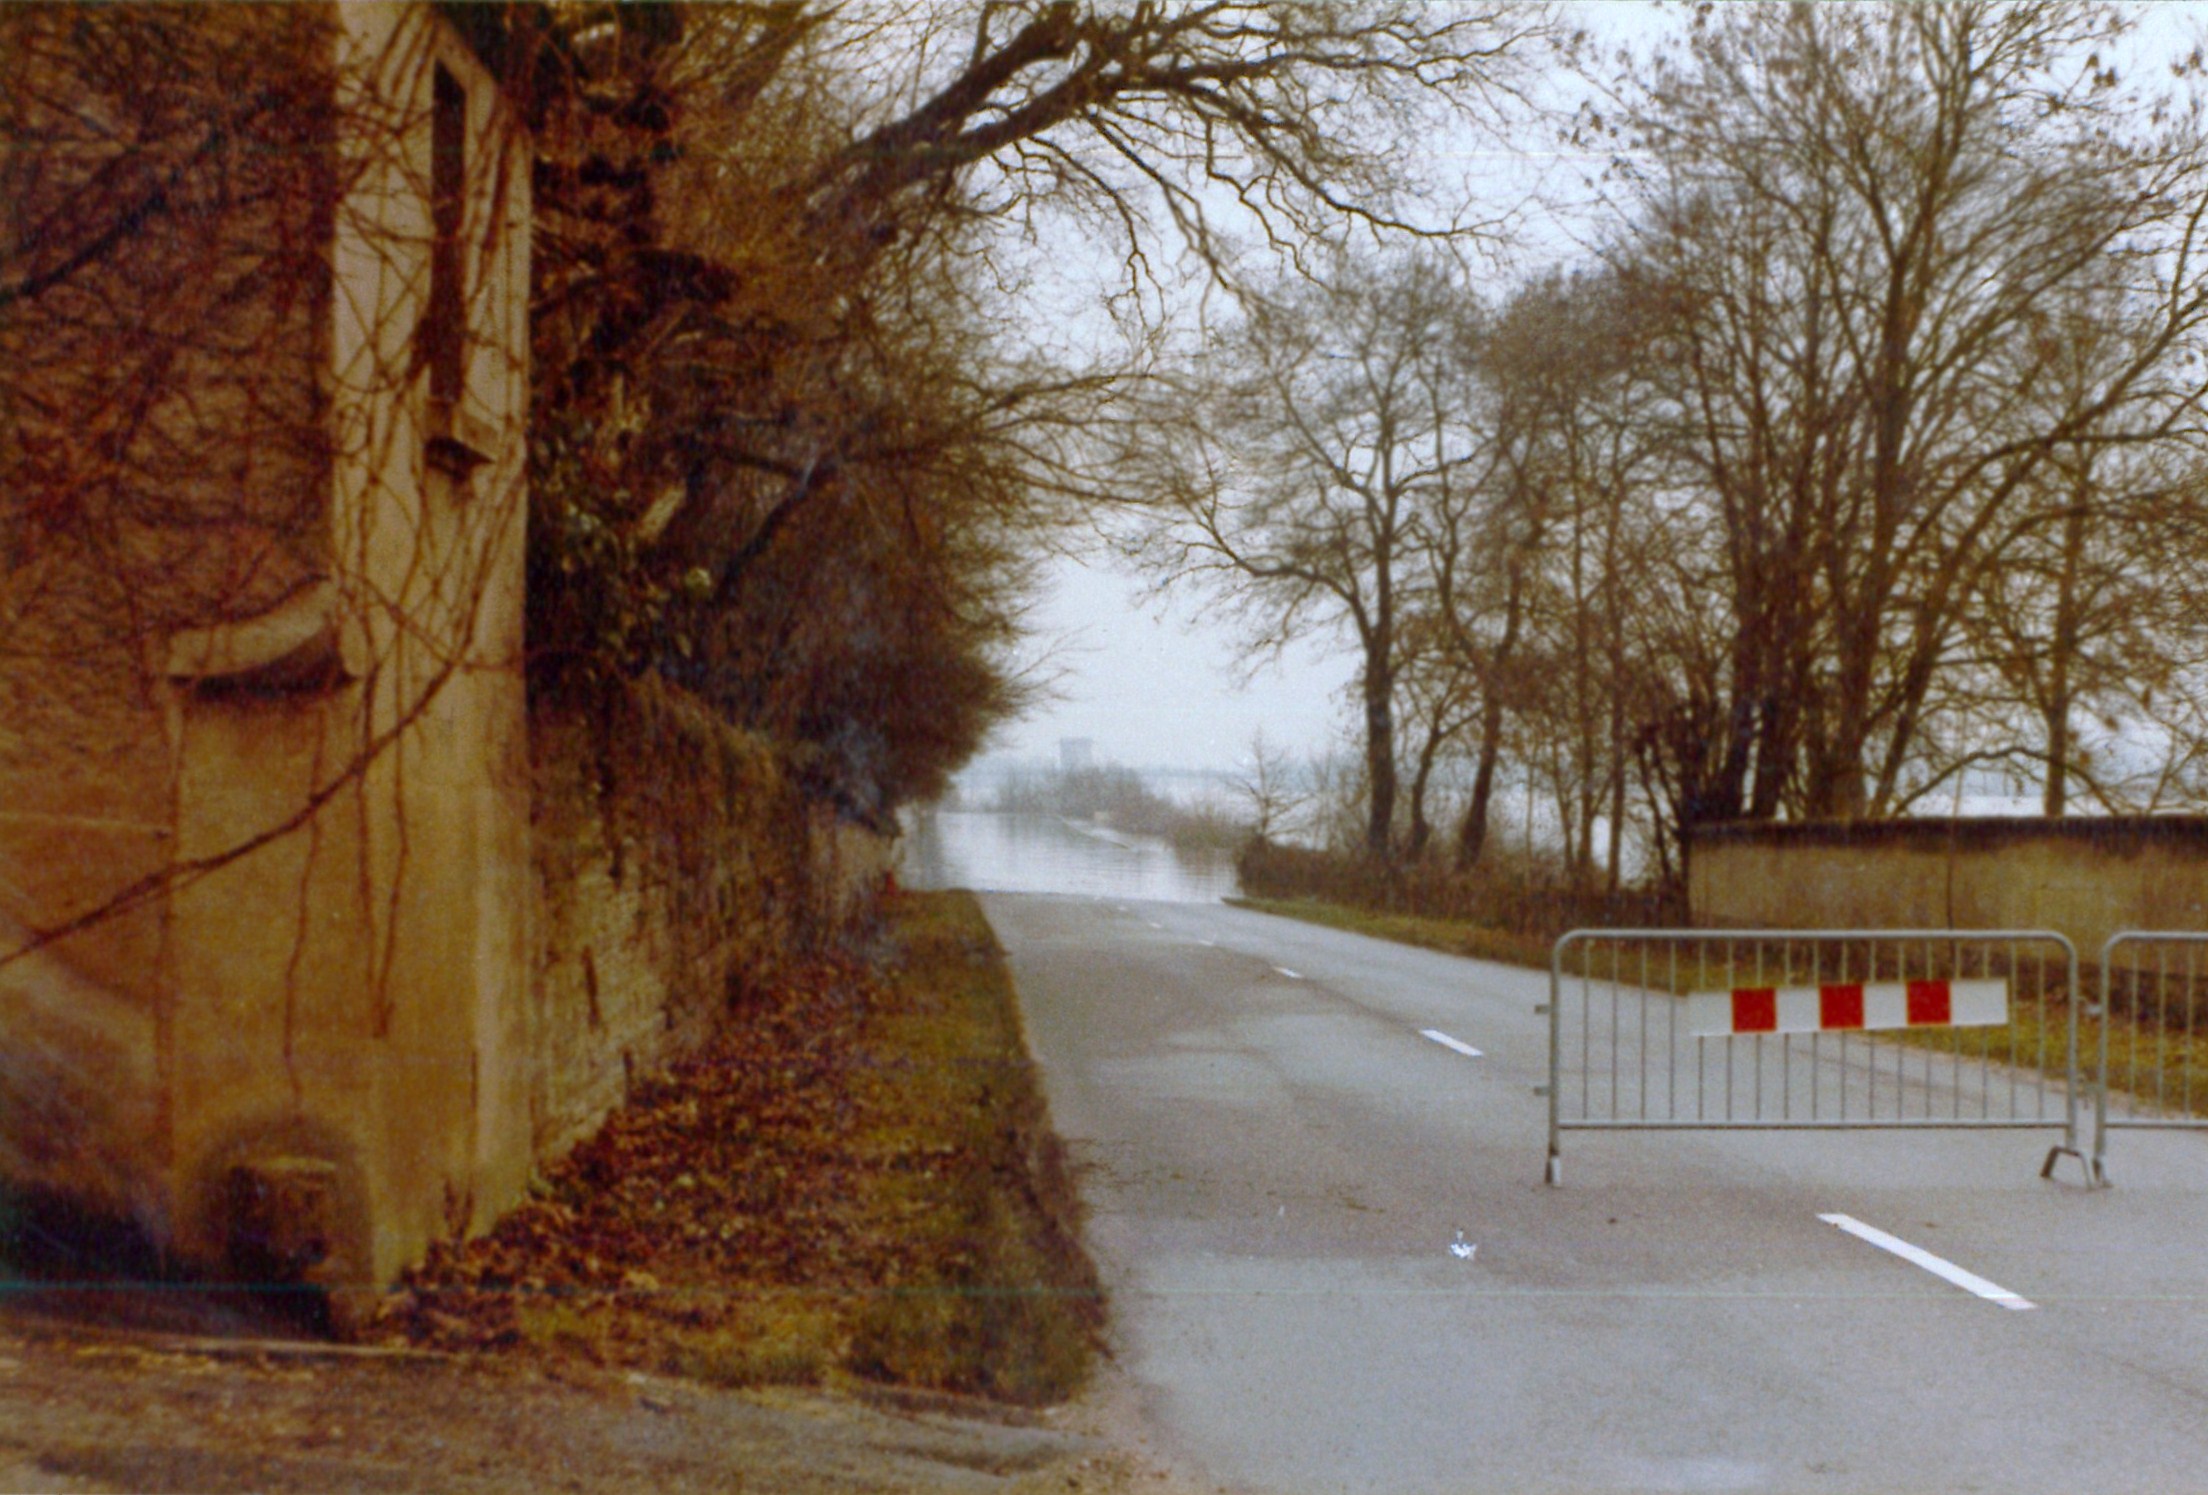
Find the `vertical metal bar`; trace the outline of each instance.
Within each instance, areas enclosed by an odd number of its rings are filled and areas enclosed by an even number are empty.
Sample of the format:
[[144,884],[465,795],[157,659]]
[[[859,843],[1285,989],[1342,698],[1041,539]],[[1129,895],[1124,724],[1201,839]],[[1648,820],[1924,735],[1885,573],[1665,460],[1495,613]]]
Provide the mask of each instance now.
[[2158,1113],[2167,1114],[2167,1076],[2168,992],[2168,959],[2169,947],[2167,941],[2157,941],[2156,1021],[2154,1043],[2156,1106]]
[[2147,1005],[2142,995],[2145,984],[2144,973],[2140,968],[2139,957],[2135,954],[2133,967],[2129,973],[2132,1011],[2123,1036],[2127,1053],[2127,1076],[2128,1110],[2136,1115],[2141,1089],[2139,1082],[2140,1046],[2138,1031]]
[[[1978,1120],[1986,1122],[1994,1117],[1994,1029],[1987,1029],[1978,1043]],[[1978,949],[1978,978],[1988,978],[1994,974],[1994,946],[1982,945]],[[2016,1023],[2016,1009],[2009,1009],[2009,1022]],[[2008,1051],[2015,1052],[2017,1043],[2011,1040]]]
[[2193,1115],[2193,1010],[2199,1006],[2199,988],[2194,985],[2199,963],[2199,945],[2186,940],[2186,1046],[2178,1051],[2186,1068],[2182,1097],[2176,1102],[2186,1115]]
[[[1839,1092],[1839,1116],[1843,1121],[1847,1118],[1848,1086],[1849,1033],[1842,1029],[1838,1038],[1839,1058],[1837,1083]],[[1848,944],[1844,942],[1839,947],[1836,980],[1844,985],[1847,981]]]
[[1620,987],[1619,983],[1620,943],[1614,939],[1608,942],[1612,953],[1612,970],[1609,989],[1610,1041],[1610,1057],[1609,1116],[1615,1120],[1619,1115],[1620,1056],[1618,1044]]
[[1680,1002],[1677,976],[1678,954],[1678,941],[1668,942],[1670,975],[1669,987],[1673,1000],[1667,1004],[1667,1119],[1677,1119],[1676,1092],[1678,1080],[1676,1049],[1676,1032]]
[[[1581,1119],[1591,1117],[1591,999],[1589,972],[1592,964],[1592,953],[1583,953],[1581,959],[1582,969],[1580,975],[1582,1054],[1581,1059],[1582,1096]],[[1588,944],[1583,946],[1583,951],[1589,951],[1594,937],[1590,936]]]
[[[1928,1034],[1926,1043],[1922,1045],[1923,1073],[1925,1089],[1924,1098],[1924,1118],[1929,1121],[1933,1116],[1934,1093],[1933,1071],[1936,1036]],[[1922,980],[1938,980],[1934,943],[1928,938],[1924,943],[1924,970]]]
[[[2080,1002],[2078,989],[2080,972],[2076,947],[2065,938],[2063,945],[2065,956],[2066,1027],[2065,1048],[2066,1077],[2063,1088],[2065,1100],[2065,1147],[2080,1157],[2078,1131],[2078,1027]],[[2094,1173],[2088,1164],[2087,1181],[2089,1185],[2094,1181]]]
[[[1953,1082],[1951,1086],[1951,1119],[1960,1121],[1962,1113],[1962,1048],[1965,1031],[1960,1027],[1951,1025],[1950,1040],[1950,1064]],[[1950,942],[1948,954],[1948,973],[1951,981],[1960,976],[1961,944],[1959,940]]]
[[[1895,1089],[1897,1106],[1896,1119],[1906,1119],[1906,1057],[1909,1050],[1906,1043],[1897,1043],[1895,1047],[1896,1061]],[[1908,970],[1909,948],[1907,942],[1897,941],[1896,946],[1902,980],[1905,986],[1909,979]]]
[[[1762,1121],[1764,1114],[1763,1085],[1764,1035],[1759,1032],[1752,1041],[1752,1061],[1754,1066],[1753,1103],[1752,1119]],[[1764,965],[1765,947],[1760,939],[1755,945],[1755,984],[1759,987],[1766,985]]]
[[[1697,1069],[1695,1091],[1697,1120],[1705,1120],[1707,1104],[1706,1058],[1710,1045],[1707,1039],[1698,1036],[1695,1040],[1695,1054]],[[1696,948],[1695,982],[1699,985],[1705,980],[1708,967],[1707,941],[1697,940]]]
[[[1734,1120],[1734,1057],[1735,1039],[1729,1031],[1726,1036],[1724,1053],[1726,1097],[1725,1120]],[[1728,938],[1726,946],[1727,989],[1737,989],[1735,950],[1736,942]]]
[[[1792,1036],[1783,1033],[1780,1038],[1782,1065],[1782,1120],[1791,1120],[1791,1068]],[[1790,939],[1784,947],[1782,982],[1791,985],[1793,980],[1792,967],[1793,943]]]
[[1639,948],[1639,1029],[1637,1079],[1640,1118],[1646,1120],[1648,1116],[1648,1015],[1649,1004],[1648,947],[1644,940]]
[[[2124,1048],[2124,1110],[2137,1112],[2137,1095],[2140,1091],[2140,1045],[2136,1044],[2140,1028],[2140,945],[2133,945],[2128,953],[2132,964],[2124,968],[2124,1000],[2131,1005],[2131,1014],[2122,1029],[2115,1029],[2115,1022],[2109,1022],[2112,1038]],[[2108,1016],[2115,1017],[2115,1007],[2110,1007]]]
[[[1924,1119],[1930,1120],[1933,1113],[1933,1054],[1937,1035],[1926,1034],[1927,1042],[1920,1046],[1920,1053],[1923,1063],[1924,1099]],[[1934,945],[1929,939],[1924,942],[1923,956],[1924,968],[1920,979],[1937,980]]]
[[[1868,1085],[1866,1119],[1875,1119],[1877,1115],[1877,1047],[1866,1034]],[[1877,943],[1874,937],[1868,944],[1870,973],[1863,979],[1870,981],[1877,980]]]
[[[2008,1067],[2008,1111],[2011,1118],[2018,1116],[2018,1099],[2021,1065],[2013,1061]],[[2021,988],[2023,974],[2018,958],[2016,941],[2011,940],[2008,947],[2008,970],[2013,988]],[[2040,1041],[2041,1060],[2036,1067],[2039,1074],[2044,1075],[2044,1044],[2045,985],[2043,979],[2039,988],[2042,995],[2042,1031]],[[2012,1020],[2011,1059],[2021,1059],[2021,1048],[2015,1039]],[[2035,1107],[2035,1113],[2043,1113],[2043,1107]]]
[[[1821,1115],[1820,1091],[1821,1075],[1820,1064],[1821,1030],[1811,1034],[1810,1073],[1811,1082],[1810,1115],[1812,1120],[1819,1119]],[[1811,984],[1822,986],[1822,952],[1825,947],[1822,942],[1812,947],[1812,961]]]
[[2120,932],[2105,941],[2100,951],[2099,1008],[2096,1017],[2098,1026],[2094,1089],[2094,1140],[2088,1180],[2098,1183],[2102,1180],[2107,1126],[2107,1099],[2109,1064],[2109,1021],[2114,995],[2113,989],[2116,953],[2124,938]]
[[1561,1089],[1561,1038],[1562,1004],[1561,977],[1564,953],[1572,938],[1568,933],[1558,940],[1552,955],[1550,978],[1549,1009],[1548,1077],[1547,1094],[1549,1133],[1545,1181],[1552,1186],[1560,1183]]
[[[2043,1028],[2039,1041],[2040,1060],[2034,1067],[2034,1096],[2035,1114],[2046,1115],[2046,1080],[2047,1068],[2046,1057],[2048,1036]],[[2038,946],[2038,982],[2042,992],[2048,988],[2047,967],[2047,947],[2042,941]]]

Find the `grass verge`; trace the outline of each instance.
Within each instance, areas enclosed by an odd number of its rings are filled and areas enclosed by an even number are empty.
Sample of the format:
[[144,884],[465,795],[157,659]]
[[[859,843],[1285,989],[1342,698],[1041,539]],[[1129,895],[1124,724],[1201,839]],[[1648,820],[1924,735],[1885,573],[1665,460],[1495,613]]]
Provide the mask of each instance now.
[[728,1385],[880,1382],[1030,1405],[1065,1399],[1082,1384],[1100,1335],[1103,1307],[1095,1269],[1079,1243],[1077,1204],[1025,1045],[1012,981],[986,921],[968,894],[900,894],[886,907],[885,957],[871,966],[824,961],[743,1000],[706,1048],[646,1084],[486,1238],[439,1247],[380,1316],[386,1335],[448,1347],[517,1350],[662,1371]]
[[1287,899],[1246,897],[1226,900],[1230,905],[1453,954],[1533,967],[1546,967],[1551,943],[1537,936],[1484,927],[1466,922],[1403,914],[1381,913],[1308,898]]
[[898,900],[897,934],[901,955],[892,980],[901,1000],[878,1011],[867,1035],[872,1064],[854,1094],[870,1122],[862,1136],[867,1155],[881,1163],[870,1190],[873,1208],[903,1224],[913,1271],[859,1306],[847,1355],[849,1368],[869,1378],[1032,1403],[1062,1400],[1082,1381],[1101,1326],[1101,1298],[1094,1268],[1079,1243],[1077,1199],[1027,1049],[1015,990],[991,929],[970,894],[909,895]]

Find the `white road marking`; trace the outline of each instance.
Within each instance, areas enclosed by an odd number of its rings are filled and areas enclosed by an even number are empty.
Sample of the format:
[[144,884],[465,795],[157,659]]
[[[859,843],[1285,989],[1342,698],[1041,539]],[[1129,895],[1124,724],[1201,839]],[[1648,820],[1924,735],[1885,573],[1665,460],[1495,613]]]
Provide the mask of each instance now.
[[1162,924],[1152,921],[1145,921],[1148,926],[1155,930],[1162,930],[1164,926]]
[[1435,1042],[1469,1057],[1483,1057],[1483,1052],[1447,1034],[1435,1029],[1421,1030],[1422,1035]]
[[1898,1256],[1967,1291],[2012,1310],[2033,1309],[2036,1305],[2016,1294],[1931,1253],[1845,1214],[1820,1214],[1820,1219],[1871,1244]]
[[1299,973],[1281,966],[1274,966],[1273,969],[1279,974],[1291,980],[1299,980],[1303,979]]

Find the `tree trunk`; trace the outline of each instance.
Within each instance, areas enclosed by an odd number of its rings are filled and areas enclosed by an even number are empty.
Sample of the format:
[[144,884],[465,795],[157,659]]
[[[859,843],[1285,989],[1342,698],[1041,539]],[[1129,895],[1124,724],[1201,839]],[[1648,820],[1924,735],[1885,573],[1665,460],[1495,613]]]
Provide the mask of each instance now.
[[2067,766],[2071,751],[2071,657],[2077,645],[2080,626],[2077,589],[2086,531],[2084,496],[2081,490],[2065,520],[2064,545],[2057,605],[2054,645],[2046,707],[2047,773],[2042,812],[2051,819],[2064,816],[2067,808]]
[[1483,854],[1489,827],[1490,812],[1499,759],[1502,718],[1501,701],[1491,692],[1483,705],[1473,787],[1468,806],[1459,828],[1456,861],[1457,870],[1464,871],[1476,865]]
[[1392,681],[1385,670],[1367,664],[1364,687],[1368,805],[1365,850],[1376,861],[1385,862],[1389,855],[1397,793],[1397,779],[1392,701]]
[[1502,681],[1511,663],[1523,619],[1523,571],[1514,563],[1511,570],[1502,636],[1497,643],[1481,686],[1483,692],[1475,780],[1471,800],[1459,829],[1455,868],[1461,872],[1477,865],[1484,851],[1500,747],[1504,712]]
[[1410,821],[1406,860],[1414,864],[1423,857],[1431,840],[1432,828],[1427,818],[1426,807],[1432,772],[1446,735],[1438,726],[1428,731],[1419,753],[1410,788]]

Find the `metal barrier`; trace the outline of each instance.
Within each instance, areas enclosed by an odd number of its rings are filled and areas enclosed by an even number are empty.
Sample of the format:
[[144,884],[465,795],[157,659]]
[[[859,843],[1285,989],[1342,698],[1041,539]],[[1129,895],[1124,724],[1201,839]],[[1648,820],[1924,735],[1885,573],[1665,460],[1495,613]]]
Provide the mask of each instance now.
[[2048,1177],[2064,1155],[2077,1159],[2090,1184],[2097,1176],[2079,1150],[2081,1085],[2077,955],[2066,937],[2051,931],[1582,930],[1563,935],[1552,950],[1549,1003],[1548,1183],[1561,1183],[1561,1137],[1569,1130],[1972,1128],[2060,1128],[2040,1173]]
[[2208,1117],[2195,1108],[2208,1106],[2208,1073],[2194,1074],[2208,1065],[2208,1023],[2199,1013],[2208,976],[2208,932],[2124,931],[2114,935],[2101,947],[2092,1176],[2104,1183],[2107,1133],[2122,1128],[2208,1129]]

